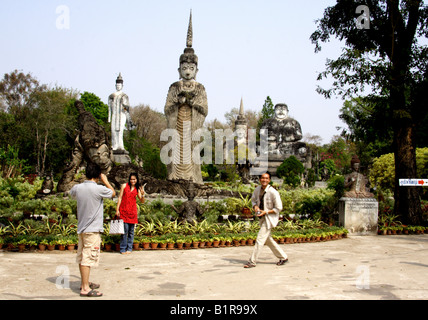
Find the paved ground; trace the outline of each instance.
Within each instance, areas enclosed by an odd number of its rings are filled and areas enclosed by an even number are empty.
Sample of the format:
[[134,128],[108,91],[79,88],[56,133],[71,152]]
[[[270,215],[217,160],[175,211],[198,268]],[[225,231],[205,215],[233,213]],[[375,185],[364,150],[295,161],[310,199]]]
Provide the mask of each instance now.
[[[297,299],[326,300],[376,299],[395,300],[428,299],[428,235],[401,235],[397,236],[363,236],[325,242],[281,245],[289,257],[289,263],[280,267],[275,265],[276,259],[266,246],[256,268],[246,269],[242,267],[252,252],[253,246],[162,251],[138,251],[126,256],[115,253],[102,253],[100,266],[92,271],[90,280],[101,284],[102,299],[117,300],[129,299],[148,300],[281,300]],[[78,267],[75,263],[75,253],[54,251],[28,253],[0,252],[0,300],[88,300],[79,296],[80,281]]]

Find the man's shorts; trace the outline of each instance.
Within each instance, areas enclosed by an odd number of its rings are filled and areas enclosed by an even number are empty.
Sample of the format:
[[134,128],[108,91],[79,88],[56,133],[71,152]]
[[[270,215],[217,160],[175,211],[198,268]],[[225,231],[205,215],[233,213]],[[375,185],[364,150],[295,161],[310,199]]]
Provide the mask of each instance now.
[[79,238],[78,247],[76,261],[79,264],[83,266],[93,267],[97,267],[99,263],[100,252],[101,238],[101,234],[98,232],[94,233],[84,233],[78,234],[78,240]]

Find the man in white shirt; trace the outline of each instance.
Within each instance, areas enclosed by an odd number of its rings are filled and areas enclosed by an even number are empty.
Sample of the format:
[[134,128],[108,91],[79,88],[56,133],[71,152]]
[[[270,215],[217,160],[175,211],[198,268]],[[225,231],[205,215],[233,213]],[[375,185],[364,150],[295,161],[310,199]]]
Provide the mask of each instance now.
[[248,268],[255,267],[258,257],[261,252],[264,245],[266,244],[272,251],[277,258],[280,258],[276,265],[282,265],[288,262],[287,255],[273,239],[271,235],[271,230],[279,223],[279,214],[282,209],[282,202],[278,191],[269,185],[271,178],[270,173],[265,173],[260,176],[260,185],[254,191],[252,197],[252,202],[253,208],[260,219],[260,230],[257,237],[255,247],[251,256],[247,264],[244,265],[244,268]]

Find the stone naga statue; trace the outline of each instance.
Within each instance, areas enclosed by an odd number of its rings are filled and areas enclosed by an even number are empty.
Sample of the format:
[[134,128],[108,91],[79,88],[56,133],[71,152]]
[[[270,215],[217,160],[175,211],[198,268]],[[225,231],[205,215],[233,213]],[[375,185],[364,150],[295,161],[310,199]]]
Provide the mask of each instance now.
[[57,190],[59,192],[65,192],[71,189],[72,186],[78,182],[74,180],[75,175],[78,171],[84,162],[92,162],[97,164],[101,167],[103,174],[108,174],[113,166],[113,162],[108,136],[103,127],[99,125],[94,117],[90,112],[85,110],[83,103],[79,100],[76,100],[75,105],[79,113],[78,119],[79,131],[75,139],[72,157],[70,162],[63,171],[63,175],[58,183]]
[[192,47],[193,38],[192,25],[192,14],[190,16],[187,38],[187,46],[184,51],[179,60],[180,65],[178,70],[180,76],[180,80],[172,84],[169,89],[165,106],[164,111],[167,121],[167,128],[176,130],[176,134],[173,138],[177,149],[173,154],[173,159],[167,166],[169,180],[175,180],[179,179],[190,180],[199,184],[203,183],[200,164],[193,159],[193,151],[200,142],[192,141],[192,134],[202,127],[208,112],[207,96],[204,86],[196,81],[196,75],[198,71],[198,59]]

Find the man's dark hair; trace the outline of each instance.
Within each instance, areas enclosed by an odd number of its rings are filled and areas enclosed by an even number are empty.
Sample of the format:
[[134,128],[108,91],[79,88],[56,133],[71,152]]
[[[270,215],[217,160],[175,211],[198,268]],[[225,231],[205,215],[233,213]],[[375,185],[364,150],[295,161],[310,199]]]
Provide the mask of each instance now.
[[88,163],[86,169],[86,175],[87,179],[91,180],[89,179],[99,178],[101,174],[101,170],[100,166],[94,163]]
[[271,174],[268,172],[264,172],[266,173],[261,174],[259,178],[259,179],[263,176],[261,175],[268,174],[269,176],[270,181],[271,179]]

